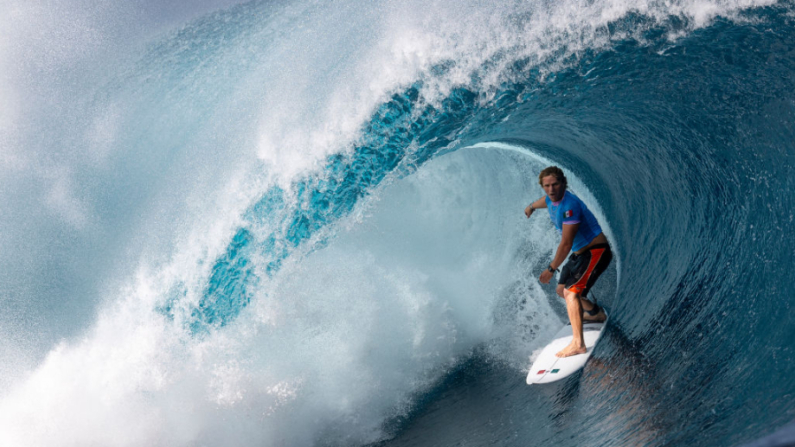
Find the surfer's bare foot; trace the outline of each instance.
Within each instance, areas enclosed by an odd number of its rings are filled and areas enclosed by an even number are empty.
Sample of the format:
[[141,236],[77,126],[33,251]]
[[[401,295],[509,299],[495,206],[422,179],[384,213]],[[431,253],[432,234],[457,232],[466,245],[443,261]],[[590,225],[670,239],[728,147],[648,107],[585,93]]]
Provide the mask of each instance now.
[[587,347],[579,345],[572,342],[565,348],[556,354],[556,356],[561,358],[581,354],[587,353]]
[[583,312],[583,321],[594,322],[602,322],[606,321],[606,315],[603,309],[600,308],[598,313],[597,314],[592,316],[586,312]]

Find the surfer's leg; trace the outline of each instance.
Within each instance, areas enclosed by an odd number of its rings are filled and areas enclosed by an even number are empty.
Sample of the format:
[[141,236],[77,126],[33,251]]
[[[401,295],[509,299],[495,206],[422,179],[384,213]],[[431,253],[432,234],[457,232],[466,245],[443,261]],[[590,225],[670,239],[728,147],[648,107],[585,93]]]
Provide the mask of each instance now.
[[[584,321],[606,321],[606,315],[602,309],[596,304],[584,297],[582,295],[579,299],[583,310],[582,317]],[[556,294],[565,299],[564,293],[565,285],[563,284],[558,284],[556,288]]]
[[[583,312],[582,315],[583,320],[588,321],[606,321],[606,315],[602,309],[597,304],[592,302],[586,298],[581,296],[580,301]],[[565,286],[564,284],[558,284],[556,288],[556,293],[565,300],[564,292]]]
[[589,313],[593,312],[594,308],[597,307],[595,303],[592,302],[586,298],[582,296],[579,297],[584,313]]
[[600,322],[605,321],[607,317],[603,309],[596,304],[591,302],[585,298],[580,298],[583,309],[583,320],[588,321],[596,321]]
[[573,334],[573,338],[571,343],[565,348],[556,354],[559,357],[566,357],[586,353],[586,348],[583,335],[582,305],[579,295],[567,289],[565,289],[564,296],[566,301],[567,311],[571,323]]
[[587,258],[583,257],[584,260],[587,259],[587,263],[582,263],[579,267],[583,270],[576,275],[580,278],[573,284],[566,283],[566,291],[571,291],[579,295],[582,307],[586,312],[582,317],[588,321],[606,321],[606,315],[602,309],[598,308],[595,304],[584,298],[596,281],[606,269],[612,259],[612,254],[609,245],[605,244],[591,248],[587,253]]

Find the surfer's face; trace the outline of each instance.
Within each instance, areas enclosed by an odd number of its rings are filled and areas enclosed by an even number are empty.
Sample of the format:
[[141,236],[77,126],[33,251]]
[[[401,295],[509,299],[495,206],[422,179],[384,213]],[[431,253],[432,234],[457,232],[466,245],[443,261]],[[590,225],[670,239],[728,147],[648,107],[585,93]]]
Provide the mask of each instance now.
[[560,201],[563,197],[565,190],[562,183],[558,179],[555,175],[550,175],[542,178],[542,186],[545,192],[549,198],[552,202],[556,202]]

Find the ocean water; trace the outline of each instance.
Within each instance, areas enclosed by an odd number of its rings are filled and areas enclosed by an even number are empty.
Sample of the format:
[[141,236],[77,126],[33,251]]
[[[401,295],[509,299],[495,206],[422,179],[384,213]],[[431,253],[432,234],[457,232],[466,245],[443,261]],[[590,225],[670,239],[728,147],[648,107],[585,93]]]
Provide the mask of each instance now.
[[[787,445],[795,419],[795,317],[791,309],[795,236],[795,3],[764,1],[357,2],[203,1],[191,5],[143,0],[114,5],[88,0],[11,2],[0,7],[0,446],[445,446],[449,445],[694,446]],[[542,195],[536,173],[551,163],[565,169],[572,189],[595,211],[615,251],[615,261],[593,292],[611,315],[606,331],[585,370],[558,384],[528,387],[524,381],[531,358],[565,319],[563,302],[536,279],[557,246],[557,234],[544,214],[526,220],[523,207]]]

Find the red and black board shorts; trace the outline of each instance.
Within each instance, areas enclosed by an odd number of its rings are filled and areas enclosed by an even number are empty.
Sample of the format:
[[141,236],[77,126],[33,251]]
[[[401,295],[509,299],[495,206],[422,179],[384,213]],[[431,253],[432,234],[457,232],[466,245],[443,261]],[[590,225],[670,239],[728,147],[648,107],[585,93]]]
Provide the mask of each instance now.
[[613,257],[611,250],[608,244],[597,244],[592,247],[580,255],[573,254],[569,257],[569,261],[562,268],[558,283],[564,284],[566,289],[579,295],[585,297],[590,289],[599,277],[606,269]]

